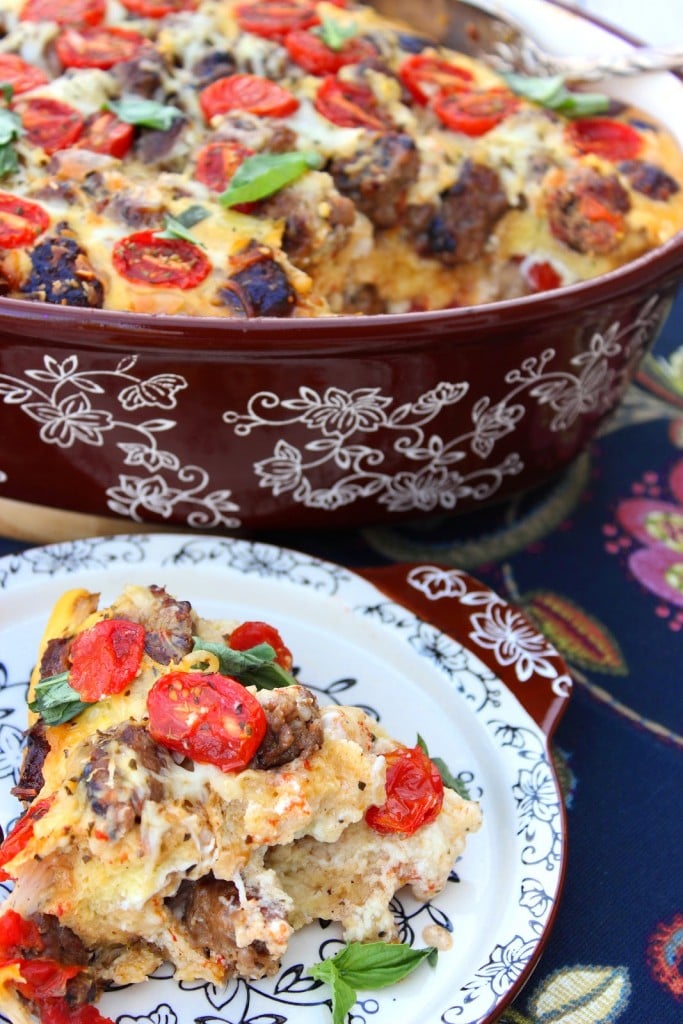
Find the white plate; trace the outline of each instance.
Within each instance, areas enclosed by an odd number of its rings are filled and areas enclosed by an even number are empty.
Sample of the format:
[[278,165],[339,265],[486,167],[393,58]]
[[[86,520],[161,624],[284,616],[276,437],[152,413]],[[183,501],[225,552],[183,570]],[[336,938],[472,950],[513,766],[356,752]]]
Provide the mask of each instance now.
[[[425,946],[424,929],[434,922],[452,928],[452,948],[441,953],[434,971],[426,965],[396,987],[360,995],[350,1015],[355,1024],[470,1024],[494,1021],[532,971],[548,933],[561,888],[565,849],[565,824],[560,790],[548,752],[548,737],[572,689],[564,662],[525,619],[490,590],[460,571],[432,566],[394,567],[361,575],[295,551],[245,541],[186,535],[158,534],[96,538],[32,549],[0,560],[0,822],[5,828],[18,816],[19,804],[9,793],[20,769],[26,686],[44,624],[55,599],[66,588],[80,585],[99,592],[106,604],[128,583],[160,584],[208,617],[260,618],[277,625],[294,654],[300,677],[324,701],[363,705],[398,739],[412,745],[419,731],[433,756],[441,756],[482,804],[483,829],[472,837],[442,896],[424,906],[402,892],[394,904],[404,941]],[[230,983],[225,990],[204,983],[177,985],[166,976],[104,995],[98,1008],[121,1023],[188,1024],[192,1021],[231,1024],[330,1024],[329,990],[308,978],[307,967],[339,948],[337,926],[312,926],[295,935],[278,976],[264,981]]]

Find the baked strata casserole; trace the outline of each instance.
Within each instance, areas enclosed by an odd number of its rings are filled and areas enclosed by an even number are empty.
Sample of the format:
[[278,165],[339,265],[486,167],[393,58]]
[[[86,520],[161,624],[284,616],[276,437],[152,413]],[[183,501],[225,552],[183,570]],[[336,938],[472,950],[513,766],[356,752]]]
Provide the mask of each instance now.
[[480,828],[480,806],[447,787],[421,744],[406,746],[391,738],[367,712],[351,706],[320,706],[314,694],[292,674],[292,656],[276,628],[263,622],[208,621],[159,586],[129,586],[109,607],[98,608],[99,596],[82,589],[68,590],[57,603],[45,631],[29,690],[30,724],[22,774],[14,790],[25,810],[0,847],[0,864],[13,889],[0,909],[0,1010],[15,1024],[94,1024],[102,1019],[94,1004],[103,989],[142,981],[164,962],[170,964],[178,981],[204,980],[219,986],[232,977],[255,979],[275,973],[294,931],[317,919],[338,922],[346,942],[397,941],[397,927],[389,905],[395,892],[408,883],[419,900],[433,898],[444,886],[469,833]]
[[510,80],[349,0],[2,0],[0,7],[0,295],[49,303],[140,312],[234,317],[369,314],[466,306],[543,291],[606,273],[660,245],[683,227],[683,157],[671,134],[648,114],[604,97],[573,92],[558,80]]

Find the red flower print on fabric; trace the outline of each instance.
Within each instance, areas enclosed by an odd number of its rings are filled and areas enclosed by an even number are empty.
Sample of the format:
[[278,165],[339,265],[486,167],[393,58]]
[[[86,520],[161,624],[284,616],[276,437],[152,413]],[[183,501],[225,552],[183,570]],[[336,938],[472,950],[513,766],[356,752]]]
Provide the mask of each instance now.
[[655,979],[668,990],[677,1001],[683,1002],[683,914],[678,914],[668,923],[661,922],[649,941],[647,952],[648,965]]

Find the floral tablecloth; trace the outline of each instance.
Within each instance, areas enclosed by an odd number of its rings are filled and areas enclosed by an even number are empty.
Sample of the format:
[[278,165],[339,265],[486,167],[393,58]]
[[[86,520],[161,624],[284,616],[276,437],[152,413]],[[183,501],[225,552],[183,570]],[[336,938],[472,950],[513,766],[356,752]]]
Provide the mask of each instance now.
[[[260,537],[355,567],[427,560],[468,569],[529,615],[566,658],[575,681],[575,693],[555,735],[555,756],[568,810],[568,864],[563,897],[550,940],[528,985],[501,1019],[505,1024],[677,1024],[683,1021],[683,292],[652,354],[647,357],[622,409],[591,448],[559,479],[542,491],[473,517],[422,521],[395,528],[373,528],[333,534],[278,533]],[[0,555],[23,549],[21,541],[0,539]],[[515,970],[514,958],[500,970]]]

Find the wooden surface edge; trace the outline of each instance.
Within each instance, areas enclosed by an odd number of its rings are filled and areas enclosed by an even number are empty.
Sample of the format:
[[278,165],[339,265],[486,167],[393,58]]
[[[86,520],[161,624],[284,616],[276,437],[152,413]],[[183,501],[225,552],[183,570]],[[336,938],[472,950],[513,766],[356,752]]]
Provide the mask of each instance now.
[[88,537],[147,532],[161,532],[164,528],[120,518],[86,514],[23,502],[0,497],[0,536],[8,539],[38,544],[55,543]]

